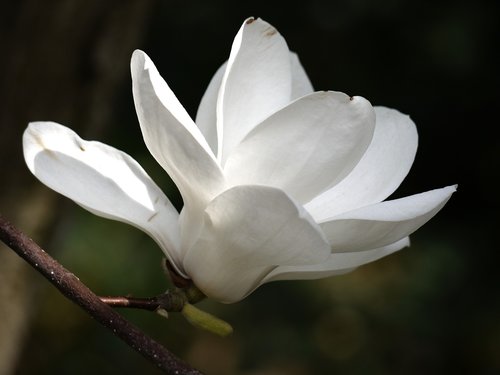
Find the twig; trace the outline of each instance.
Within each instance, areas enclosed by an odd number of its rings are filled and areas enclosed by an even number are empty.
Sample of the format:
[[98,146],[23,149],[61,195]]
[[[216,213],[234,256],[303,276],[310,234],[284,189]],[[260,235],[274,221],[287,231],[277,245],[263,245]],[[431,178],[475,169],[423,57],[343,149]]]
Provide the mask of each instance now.
[[64,295],[83,309],[96,320],[109,329],[122,340],[161,369],[168,374],[175,374],[198,375],[200,372],[181,360],[132,324],[107,305],[73,274],[67,270],[49,255],[33,241],[15,227],[0,215],[0,239],[46,278]]
[[111,307],[130,308],[142,309],[152,311],[156,311],[160,309],[169,312],[181,312],[186,302],[189,302],[188,297],[186,294],[186,290],[178,288],[173,288],[157,296],[148,298],[141,298],[126,296],[100,296],[99,298],[102,302]]
[[148,298],[138,298],[122,296],[99,296],[100,300],[104,303],[111,307],[128,308],[134,308],[147,310],[154,311],[161,307],[156,297]]

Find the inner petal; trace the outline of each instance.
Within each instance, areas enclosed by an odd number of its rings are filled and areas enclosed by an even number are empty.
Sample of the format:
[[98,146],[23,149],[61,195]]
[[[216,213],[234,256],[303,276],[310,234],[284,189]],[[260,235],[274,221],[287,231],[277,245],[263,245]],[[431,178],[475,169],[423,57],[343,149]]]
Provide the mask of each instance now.
[[373,138],[368,148],[360,161],[350,173],[339,183],[307,203],[305,207],[318,222],[342,213],[361,207],[382,201],[395,191],[409,171],[413,162],[417,147],[418,137],[415,125],[408,116],[395,110],[383,107],[375,107],[376,123]]
[[300,202],[305,203],[341,180],[354,168],[366,150],[373,134],[375,119],[374,110],[366,99],[359,97],[350,97],[340,92],[316,92],[298,99],[269,117],[250,132],[240,144],[235,147],[234,151],[227,161],[224,171],[230,184],[258,184],[272,186],[282,189]]
[[242,26],[234,40],[228,62],[219,93],[217,108],[218,158],[223,164],[233,149],[249,131],[261,121],[290,101],[292,86],[291,63],[290,55],[286,42],[276,29],[261,19],[248,19]]

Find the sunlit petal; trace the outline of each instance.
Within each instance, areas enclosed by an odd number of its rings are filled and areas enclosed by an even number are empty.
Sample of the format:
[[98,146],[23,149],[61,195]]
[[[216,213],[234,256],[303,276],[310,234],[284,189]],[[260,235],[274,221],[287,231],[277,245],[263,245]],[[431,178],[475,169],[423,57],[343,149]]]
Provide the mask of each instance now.
[[409,117],[395,110],[383,107],[375,107],[376,119],[375,131],[370,145],[360,161],[352,171],[340,182],[327,191],[315,198],[305,206],[317,221],[321,221],[338,214],[385,200],[391,194],[396,190],[406,176],[412,165],[417,148],[418,137],[415,125]]
[[331,244],[333,252],[346,252],[367,250],[388,245],[408,236],[429,220],[441,209],[456,190],[456,185],[443,188],[390,201],[386,201],[361,208],[335,216],[320,224]]
[[234,40],[227,66],[221,85],[217,106],[218,159],[224,162],[232,150],[251,129],[271,114],[288,103],[291,98],[292,82],[290,54],[286,42],[276,29],[261,19],[248,19],[242,26]]
[[238,186],[224,192],[210,203],[206,210],[204,225],[198,240],[184,258],[184,267],[195,283],[205,294],[225,302],[234,302],[244,297],[248,291],[253,289],[268,272],[278,265],[294,265],[315,264],[327,259],[330,253],[330,247],[318,226],[307,213],[280,190],[262,186]]
[[301,203],[307,202],[326,189],[340,181],[355,167],[371,141],[375,122],[374,109],[366,99],[359,97],[350,97],[340,92],[317,92],[300,98],[271,116],[251,131],[240,144],[235,147],[234,151],[228,159],[224,169],[230,184],[259,184],[273,186],[284,190]]
[[178,213],[164,194],[134,159],[122,152],[99,142],[82,140],[75,132],[61,125],[51,122],[35,122],[30,124],[23,136],[23,146],[26,163],[34,175],[47,186],[74,201],[96,215],[128,223],[137,227],[152,236],[158,243],[175,266],[180,265],[180,245],[178,219]]
[[138,117],[145,142],[150,152],[175,182],[181,193],[185,203],[192,204],[196,200],[206,203],[219,192],[223,183],[223,175],[208,144],[199,129],[192,120],[158,72],[150,59],[144,52],[137,50],[133,54],[131,64],[134,100]]

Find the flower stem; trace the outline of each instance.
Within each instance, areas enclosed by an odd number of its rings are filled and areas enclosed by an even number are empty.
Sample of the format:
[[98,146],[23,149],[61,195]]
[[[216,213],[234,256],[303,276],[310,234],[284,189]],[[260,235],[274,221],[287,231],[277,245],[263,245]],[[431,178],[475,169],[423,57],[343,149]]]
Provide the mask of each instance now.
[[104,296],[99,297],[101,301],[111,307],[145,309],[144,310],[154,311],[161,309],[170,312],[180,312],[185,304],[188,300],[188,298],[183,290],[178,288],[173,288],[160,295],[154,297],[144,298],[125,296]]
[[167,318],[169,312],[181,312],[188,322],[197,327],[211,332],[224,337],[229,335],[234,331],[230,324],[210,314],[195,307],[193,304],[205,298],[204,294],[192,284],[191,286],[184,288],[173,288],[158,296],[147,298],[140,298],[124,296],[99,297],[101,301],[112,307],[125,308],[134,308],[155,311],[159,314]]

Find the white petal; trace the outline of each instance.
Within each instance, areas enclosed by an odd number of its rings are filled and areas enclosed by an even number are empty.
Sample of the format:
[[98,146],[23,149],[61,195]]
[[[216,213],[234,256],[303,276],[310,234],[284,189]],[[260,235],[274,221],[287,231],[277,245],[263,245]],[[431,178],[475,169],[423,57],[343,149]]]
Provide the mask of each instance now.
[[333,252],[346,252],[367,250],[388,245],[408,236],[429,220],[441,209],[456,190],[456,185],[442,188],[403,198],[379,203],[364,207],[338,215],[320,224],[331,244]]
[[196,123],[210,146],[214,154],[217,154],[217,122],[216,111],[218,94],[227,65],[226,61],[217,71],[211,80],[203,96],[197,111],[196,119]]
[[[201,100],[197,113],[195,121],[211,148],[214,154],[217,154],[217,121],[216,110],[219,91],[227,65],[227,61],[221,65],[212,78]],[[291,100],[304,96],[313,92],[313,87],[296,53],[290,52],[290,56],[292,76],[292,87]]]
[[281,190],[262,186],[238,186],[226,191],[214,199],[206,209],[205,220],[201,235],[191,250],[188,251],[184,259],[184,268],[195,283],[206,295],[224,302],[234,302],[242,298],[259,283],[266,274],[276,266],[285,265],[315,264],[327,259],[330,253],[330,248],[318,226],[302,208],[298,206]]
[[234,40],[227,67],[219,93],[217,108],[218,158],[223,164],[232,150],[249,131],[261,121],[290,101],[292,83],[290,54],[285,41],[276,29],[261,19],[248,19],[242,26]]
[[198,200],[202,206],[220,191],[223,182],[222,173],[208,144],[199,129],[191,119],[161,76],[152,62],[144,52],[137,50],[133,53],[131,64],[134,100],[138,117],[145,142],[149,150],[158,162],[168,173],[179,189],[186,204],[195,204]]
[[51,122],[36,122],[30,124],[23,135],[23,146],[26,163],[33,174],[48,187],[69,198],[96,215],[125,222],[135,226],[152,236],[176,267],[180,264],[180,245],[178,219],[178,213],[167,198],[136,161],[121,151],[99,142],[82,140],[75,132],[61,125]]
[[406,237],[394,243],[380,248],[356,252],[342,253],[335,253],[331,254],[328,260],[317,265],[295,266],[281,266],[276,268],[268,274],[262,283],[280,280],[309,280],[329,277],[346,273],[351,271],[362,265],[372,262],[395,252],[405,247],[409,246],[409,238]]
[[321,221],[329,217],[364,206],[379,202],[385,199],[396,190],[408,173],[414,160],[418,141],[418,136],[415,125],[409,117],[395,110],[383,107],[375,107],[376,119],[375,131],[370,145],[360,161],[347,177],[337,184],[305,205],[306,209],[312,214],[316,221]]
[[292,76],[292,89],[291,100],[313,93],[313,87],[304,69],[301,64],[297,54],[292,52],[290,53]]
[[224,170],[230,184],[259,184],[277,187],[284,190],[301,203],[307,202],[345,177],[359,161],[369,144],[373,134],[375,116],[373,108],[366,99],[359,97],[350,97],[342,93],[334,92],[317,92],[300,98],[272,115],[255,128],[235,149],[227,161]]

